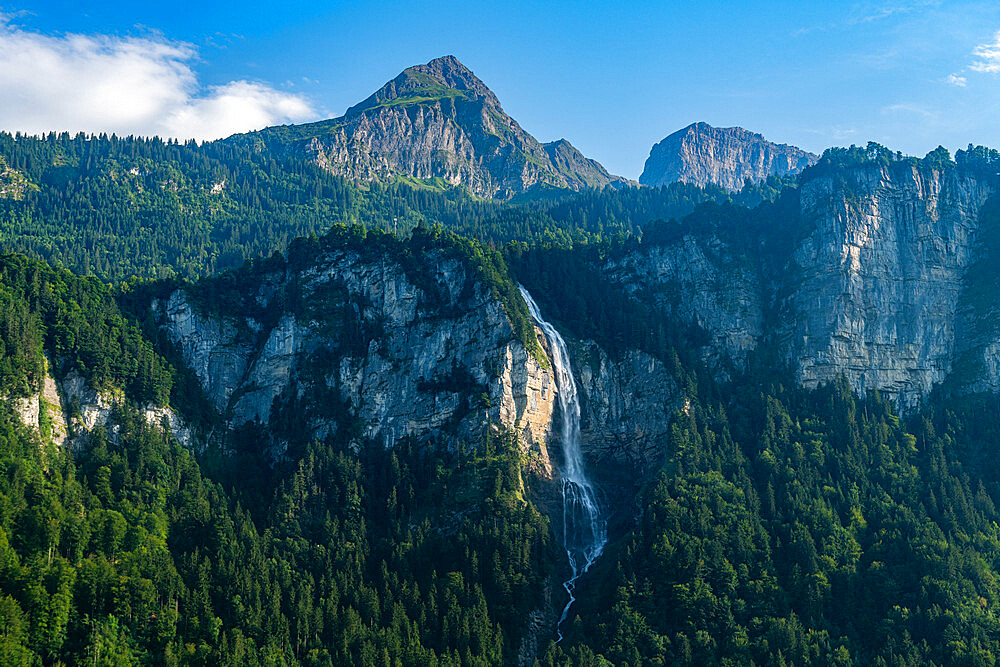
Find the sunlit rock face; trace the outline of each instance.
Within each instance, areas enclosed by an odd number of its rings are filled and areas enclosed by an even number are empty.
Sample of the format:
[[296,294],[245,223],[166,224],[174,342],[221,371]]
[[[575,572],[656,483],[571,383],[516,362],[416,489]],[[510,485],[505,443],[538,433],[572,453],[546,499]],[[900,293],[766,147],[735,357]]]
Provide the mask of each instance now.
[[955,170],[941,171],[898,164],[857,169],[842,175],[817,177],[804,182],[801,193],[802,218],[815,228],[797,247],[789,265],[789,278],[795,284],[788,303],[788,314],[782,323],[783,345],[803,384],[809,388],[844,374],[858,392],[874,388],[898,398],[901,404],[910,408],[951,373],[955,356],[957,314],[967,268],[973,260],[981,210],[993,189],[983,181]]
[[754,229],[739,229],[729,222],[681,229],[673,239],[644,247],[605,264],[605,274],[635,297],[655,303],[663,312],[705,332],[702,356],[723,380],[744,366],[749,354],[766,344],[778,360],[788,364],[804,387],[815,387],[843,375],[858,393],[878,389],[904,409],[912,409],[936,385],[947,382],[967,392],[1000,389],[999,333],[987,323],[999,311],[995,295],[980,294],[987,256],[980,238],[997,220],[982,213],[996,189],[993,176],[952,166],[934,167],[920,161],[901,159],[806,171],[791,209],[780,209],[775,220],[756,220]]
[[[259,310],[269,316],[216,310],[181,289],[155,304],[161,326],[175,344],[231,430],[248,423],[270,426],[276,434],[288,429],[288,414],[312,437],[323,438],[344,428],[358,441],[376,441],[389,448],[404,437],[425,438],[476,439],[489,424],[517,431],[544,471],[551,471],[546,446],[556,393],[550,368],[530,354],[516,336],[501,303],[468,274],[464,264],[441,255],[429,258],[428,285],[417,285],[400,265],[388,259],[373,261],[351,251],[330,251],[302,270],[282,270],[256,277],[248,287]],[[277,441],[271,453],[279,458],[286,443]]]
[[746,181],[759,182],[771,176],[784,176],[798,173],[818,160],[818,156],[790,145],[770,143],[761,135],[738,127],[718,128],[699,121],[668,136],[652,148],[639,180],[642,185],[659,186],[677,182],[689,183],[701,186],[713,184],[735,192],[742,189]]
[[384,182],[419,179],[434,187],[463,186],[477,196],[503,199],[538,188],[579,189],[628,185],[627,180],[610,174],[597,162],[587,158],[564,139],[544,144],[539,142],[504,111],[498,98],[474,73],[451,55],[408,68],[341,117],[305,125],[269,129],[230,139],[265,144],[273,151],[302,154],[329,171],[358,182]]

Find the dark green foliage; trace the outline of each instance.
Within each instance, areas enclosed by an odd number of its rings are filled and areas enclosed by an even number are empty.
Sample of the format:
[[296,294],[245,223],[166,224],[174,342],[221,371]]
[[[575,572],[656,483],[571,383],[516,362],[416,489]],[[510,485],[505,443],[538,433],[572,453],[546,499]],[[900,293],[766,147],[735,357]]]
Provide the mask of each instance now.
[[[405,179],[389,185],[354,186],[314,165],[305,156],[236,139],[199,144],[130,137],[53,134],[38,138],[0,133],[0,158],[30,184],[19,199],[0,199],[0,244],[7,251],[19,251],[112,282],[139,278],[197,278],[241,265],[244,260],[283,251],[293,238],[324,233],[335,224],[358,225],[404,234],[418,225],[438,226],[496,244],[517,240],[562,244],[637,235],[648,221],[687,215],[699,202],[730,199],[722,189],[675,184],[662,188],[632,188],[574,193],[560,191],[558,195],[506,203],[476,199],[461,188],[422,187]],[[768,197],[773,185],[752,187],[732,199],[752,204]],[[293,128],[273,128],[279,133]]]
[[870,142],[864,147],[852,145],[847,148],[836,147],[826,149],[817,164],[803,171],[803,178],[840,173],[861,166],[871,165],[881,167],[886,167],[896,162],[907,162],[915,165],[919,159],[906,156],[899,152],[895,152],[875,142]]
[[966,150],[958,150],[953,161],[948,150],[940,146],[922,158],[906,156],[899,152],[895,152],[875,142],[869,142],[866,147],[832,148],[826,150],[818,163],[803,172],[803,179],[841,174],[851,169],[862,166],[873,166],[885,168],[897,164],[928,170],[946,170],[958,167],[981,176],[996,176],[1000,162],[1000,155],[996,150],[970,144]]
[[173,372],[153,350],[138,326],[122,316],[111,289],[96,280],[79,278],[64,270],[58,270],[19,255],[0,255],[0,379],[3,393],[26,394],[40,389],[43,348],[60,367],[60,376],[74,371],[88,379],[94,388],[109,386],[124,389],[132,399],[140,403],[154,402],[164,405],[168,404],[173,386]]
[[[350,664],[498,664],[515,660],[527,611],[543,605],[542,592],[557,554],[547,520],[530,503],[522,474],[526,464],[514,435],[491,435],[458,450],[404,442],[391,451],[367,444],[359,455],[347,449],[348,426],[342,439],[308,445],[297,461],[271,470],[266,482],[246,485],[230,466],[222,484],[206,478],[201,471],[234,464],[236,460],[207,457],[202,463],[127,403],[116,409],[108,429],[96,427],[81,453],[47,444],[20,424],[6,402],[0,403],[0,663],[5,664]],[[102,389],[126,388],[131,402],[161,401],[171,393],[172,370],[116,305],[109,290],[93,279],[81,279],[17,255],[0,260],[1,292],[11,306],[4,311],[5,353],[4,391],[16,387],[37,390],[43,350]],[[468,241],[449,246],[446,234],[421,233],[406,243],[386,234],[371,240],[377,253],[379,238],[400,253],[410,244],[424,252],[453,252],[488,275],[491,261]]]
[[555,557],[547,522],[525,498],[515,440],[507,437],[483,443],[475,453],[455,454],[402,447],[393,452],[370,448],[360,458],[335,446],[315,444],[268,503],[267,529],[262,531],[223,489],[203,478],[193,457],[131,411],[122,412],[116,442],[97,432],[87,453],[74,463],[68,452],[45,451],[5,413],[0,424],[0,566],[0,655],[75,662],[103,658],[105,665],[131,660],[161,664],[260,664],[273,662],[315,664],[382,664],[382,656],[408,664],[499,664],[515,656],[526,610],[538,605],[547,566]]
[[273,662],[315,664],[382,664],[382,656],[408,664],[497,664],[512,659],[524,626],[522,612],[538,605],[547,565],[556,558],[546,521],[525,498],[516,441],[508,437],[485,442],[474,452],[455,454],[402,447],[391,453],[372,447],[360,458],[335,446],[315,444],[268,503],[267,528],[263,532],[223,489],[203,478],[192,455],[127,409],[120,414],[116,442],[96,431],[87,452],[75,462],[69,452],[44,449],[4,411],[0,423],[0,577],[0,654],[6,664],[37,660],[123,664],[130,660],[160,664],[257,664]]
[[962,150],[956,151],[955,161],[959,167],[979,173],[983,173],[996,176],[1000,171],[1000,152],[983,146],[974,146],[970,143],[965,151]]
[[621,246],[579,246],[571,249],[554,247],[533,247],[515,245],[508,248],[508,260],[515,269],[519,278],[540,304],[545,316],[558,324],[560,328],[580,340],[595,340],[605,351],[616,357],[631,349],[640,349],[660,358],[681,378],[684,368],[693,369],[698,362],[689,352],[705,342],[704,335],[698,328],[680,325],[660,307],[629,297],[620,285],[612,283],[603,276],[601,267],[609,253],[620,253]]
[[906,426],[878,396],[859,401],[843,382],[815,392],[787,391],[776,385],[765,393],[746,386],[729,406],[697,406],[678,417],[672,429],[670,461],[645,495],[638,526],[600,567],[607,574],[598,599],[583,606],[569,642],[585,644],[617,664],[644,664],[658,656],[667,664],[994,664],[1000,653],[1000,582],[996,565],[1000,560],[995,464],[986,475],[968,462],[971,450],[991,450],[998,444],[996,428],[968,428],[974,410],[931,412]]

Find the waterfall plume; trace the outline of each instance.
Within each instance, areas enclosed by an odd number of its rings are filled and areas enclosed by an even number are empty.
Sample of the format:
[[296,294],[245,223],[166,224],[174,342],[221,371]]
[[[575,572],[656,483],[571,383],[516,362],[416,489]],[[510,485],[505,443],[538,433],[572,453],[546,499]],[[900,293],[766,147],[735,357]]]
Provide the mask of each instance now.
[[557,625],[557,642],[562,639],[561,627],[575,599],[576,582],[600,556],[607,542],[606,522],[592,485],[586,474],[580,442],[580,404],[565,342],[553,325],[542,318],[538,306],[524,287],[520,286],[520,290],[532,317],[544,334],[549,344],[558,395],[560,418],[560,438],[563,454],[563,464],[561,468],[563,512],[563,545],[567,553],[572,576],[562,583],[569,596]]

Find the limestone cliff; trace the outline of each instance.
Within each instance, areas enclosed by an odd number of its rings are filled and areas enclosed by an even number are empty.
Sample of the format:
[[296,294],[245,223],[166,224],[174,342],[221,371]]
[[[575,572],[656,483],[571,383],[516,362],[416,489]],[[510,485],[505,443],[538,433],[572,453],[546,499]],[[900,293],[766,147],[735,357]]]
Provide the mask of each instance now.
[[702,357],[720,367],[727,361],[739,369],[751,351],[765,343],[791,366],[803,386],[814,387],[843,375],[857,391],[878,390],[890,395],[902,408],[913,408],[933,387],[950,379],[960,356],[966,360],[961,383],[968,391],[997,388],[999,335],[982,324],[992,311],[983,309],[997,300],[981,294],[975,303],[968,294],[982,278],[969,273],[970,266],[983,264],[980,234],[1000,221],[983,213],[984,207],[997,190],[995,170],[964,167],[967,156],[958,154],[959,166],[936,153],[923,160],[905,158],[873,146],[868,155],[846,161],[836,152],[801,177],[799,190],[785,202],[739,220],[708,224],[704,219],[676,225],[675,233],[605,265],[605,273],[636,298],[651,300],[668,313],[703,329],[708,335]]
[[715,184],[732,191],[742,190],[746,180],[757,182],[772,176],[783,176],[797,173],[816,162],[819,157],[793,146],[769,142],[761,135],[739,127],[717,128],[699,121],[668,136],[653,147],[638,181],[643,185],[658,186],[676,182],[692,183],[701,186]]
[[581,401],[581,431],[585,453],[599,477],[607,464],[624,464],[630,472],[642,471],[661,460],[667,449],[666,443],[670,416],[683,405],[683,392],[662,362],[649,354],[636,350],[629,350],[619,359],[613,359],[593,341],[581,341],[571,345],[571,355]]
[[708,332],[712,343],[703,347],[703,356],[716,367],[729,359],[741,365],[764,333],[764,297],[758,274],[749,259],[718,233],[708,235],[686,234],[670,245],[653,246],[643,253],[634,253],[608,264],[605,270],[609,278],[623,285],[627,293],[635,298],[649,298],[667,315]]
[[844,373],[857,390],[878,389],[899,398],[902,405],[912,406],[950,374],[954,358],[957,308],[963,288],[963,278],[973,256],[974,242],[980,223],[980,211],[993,190],[988,182],[955,169],[928,169],[905,163],[870,165],[845,172],[808,178],[801,187],[802,218],[813,222],[815,228],[797,247],[788,266],[796,284],[787,303],[788,315],[782,323],[783,345],[803,384],[811,387]]
[[148,424],[169,431],[182,445],[197,451],[204,445],[183,417],[170,407],[151,404],[135,406],[122,390],[108,387],[98,390],[91,387],[83,376],[73,371],[56,378],[50,359],[45,358],[41,389],[27,396],[11,399],[15,414],[24,425],[36,432],[44,442],[50,442],[59,447],[68,445],[77,450],[87,445],[91,431],[99,426],[106,429],[112,438],[116,437],[117,427],[113,419],[115,408],[127,404],[139,409],[139,414]]
[[[457,260],[435,251],[425,257],[428,283],[420,285],[398,262],[344,248],[330,250],[304,268],[284,267],[255,277],[248,287],[257,312],[221,312],[198,302],[183,288],[154,305],[161,325],[200,380],[230,430],[248,423],[269,426],[270,433],[288,433],[288,415],[312,437],[322,438],[342,430],[358,445],[372,440],[390,448],[401,438],[475,438],[488,423],[518,430],[544,471],[551,472],[546,444],[551,422],[556,388],[549,368],[543,366],[517,338],[501,303]],[[271,456],[280,457],[288,443],[279,438],[272,445]],[[285,310],[284,303],[299,302],[302,307]]]

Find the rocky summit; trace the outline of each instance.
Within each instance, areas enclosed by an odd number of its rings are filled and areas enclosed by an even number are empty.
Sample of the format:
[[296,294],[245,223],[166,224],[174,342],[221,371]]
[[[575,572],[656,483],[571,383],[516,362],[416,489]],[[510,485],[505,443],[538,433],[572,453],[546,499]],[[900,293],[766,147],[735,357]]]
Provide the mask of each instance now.
[[339,118],[303,125],[272,128],[233,139],[254,142],[273,150],[304,154],[329,171],[357,182],[388,182],[402,180],[425,187],[463,186],[479,197],[504,199],[535,189],[564,189],[577,190],[627,184],[625,179],[609,174],[599,163],[584,156],[565,139],[546,144],[540,143],[503,110],[498,98],[474,73],[451,55],[408,68]]
[[758,182],[773,176],[783,176],[797,173],[817,162],[818,156],[793,146],[769,142],[762,135],[738,127],[718,128],[699,121],[675,132],[653,146],[639,179],[642,185],[659,186],[677,182],[690,183],[701,186],[715,184],[732,191],[739,191],[747,181]]

